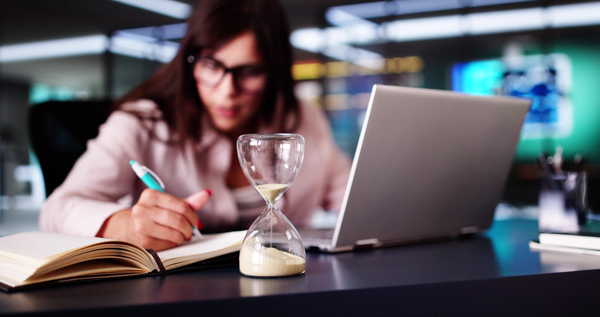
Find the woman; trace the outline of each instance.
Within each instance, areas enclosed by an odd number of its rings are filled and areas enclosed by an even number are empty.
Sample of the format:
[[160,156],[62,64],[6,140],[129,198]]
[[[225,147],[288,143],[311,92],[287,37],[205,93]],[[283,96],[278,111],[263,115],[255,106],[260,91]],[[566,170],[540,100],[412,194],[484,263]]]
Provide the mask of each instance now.
[[[315,209],[320,206],[327,210],[339,209],[349,173],[349,161],[335,146],[326,118],[318,109],[299,104],[293,93],[291,48],[289,44],[289,33],[281,6],[274,0],[206,0],[201,2],[189,19],[188,28],[177,55],[146,82],[117,101],[115,110],[101,128],[98,137],[88,143],[88,149],[77,162],[66,180],[47,200],[40,213],[40,228],[44,230],[127,240],[157,250],[173,247],[192,237],[192,225],[202,225],[205,231],[221,231],[248,227],[264,208],[264,200],[248,183],[237,161],[235,143],[238,136],[247,133],[295,132],[303,135],[306,140],[305,158],[301,169],[293,185],[278,202],[279,207],[295,225],[306,225]],[[133,159],[153,170],[165,183],[166,193],[148,189],[135,175],[128,164]]]

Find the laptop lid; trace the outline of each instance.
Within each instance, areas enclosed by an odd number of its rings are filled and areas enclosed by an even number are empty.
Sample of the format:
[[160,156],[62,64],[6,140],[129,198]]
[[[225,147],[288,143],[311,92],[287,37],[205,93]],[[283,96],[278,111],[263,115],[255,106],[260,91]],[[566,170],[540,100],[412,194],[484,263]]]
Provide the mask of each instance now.
[[446,91],[379,85],[375,85],[372,91],[344,199],[329,251],[344,251],[363,245],[381,246],[447,237],[476,232],[489,228],[493,220],[494,210],[500,199],[516,148],[524,118],[530,107],[529,100],[501,97],[484,97],[467,95]]

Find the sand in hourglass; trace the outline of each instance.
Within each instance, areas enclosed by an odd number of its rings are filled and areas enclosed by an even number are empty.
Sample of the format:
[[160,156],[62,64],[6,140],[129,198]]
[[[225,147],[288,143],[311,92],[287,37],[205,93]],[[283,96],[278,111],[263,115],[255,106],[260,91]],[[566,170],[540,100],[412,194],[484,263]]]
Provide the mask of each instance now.
[[[306,263],[305,259],[296,255],[270,247],[266,249],[260,258],[256,257],[254,251],[251,247],[246,246],[241,250],[240,259],[240,271],[244,274],[254,276],[283,276],[299,274],[304,272],[306,267]],[[276,197],[288,187],[288,184],[264,184],[256,187],[259,192],[272,204]],[[248,245],[254,245],[253,242]]]
[[265,250],[260,257],[256,257],[257,253],[249,246],[244,246],[241,251],[240,258],[240,271],[244,274],[252,276],[261,276],[265,277],[284,276],[300,274],[304,272],[306,267],[306,260],[303,258],[293,254],[270,247]]
[[282,192],[290,185],[286,184],[262,184],[264,185],[259,185],[256,187],[259,192],[272,204],[276,197]]

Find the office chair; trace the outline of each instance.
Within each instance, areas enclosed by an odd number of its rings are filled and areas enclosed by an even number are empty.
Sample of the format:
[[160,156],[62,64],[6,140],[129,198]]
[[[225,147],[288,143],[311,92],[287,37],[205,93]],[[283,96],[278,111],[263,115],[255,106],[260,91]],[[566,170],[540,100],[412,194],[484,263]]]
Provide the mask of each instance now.
[[46,193],[47,197],[63,182],[76,161],[86,150],[88,140],[94,138],[98,135],[98,127],[105,122],[109,114],[112,102],[107,100],[97,101],[50,101],[31,106],[28,114],[29,136],[32,148],[38,158],[44,178]]

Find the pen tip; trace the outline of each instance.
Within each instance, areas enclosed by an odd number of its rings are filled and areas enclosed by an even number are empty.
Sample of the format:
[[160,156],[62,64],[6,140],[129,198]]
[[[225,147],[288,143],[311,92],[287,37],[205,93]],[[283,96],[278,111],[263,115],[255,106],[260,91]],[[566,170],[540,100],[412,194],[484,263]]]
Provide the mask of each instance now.
[[134,160],[130,160],[130,165],[132,165],[136,162]]

